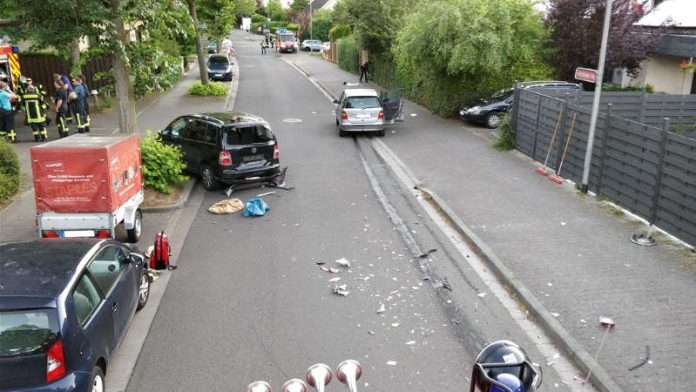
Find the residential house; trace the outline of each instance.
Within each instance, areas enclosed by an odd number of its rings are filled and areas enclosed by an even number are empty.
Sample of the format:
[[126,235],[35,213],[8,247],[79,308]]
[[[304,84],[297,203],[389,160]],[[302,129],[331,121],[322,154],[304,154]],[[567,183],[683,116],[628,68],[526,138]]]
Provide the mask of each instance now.
[[644,86],[648,84],[653,85],[655,90],[672,94],[696,94],[696,80],[693,70],[685,70],[683,66],[696,63],[696,0],[654,0],[651,9],[636,25],[654,28],[667,25],[667,32],[656,52],[642,63],[639,75],[634,79],[630,80],[619,72],[614,74],[614,79],[623,85]]

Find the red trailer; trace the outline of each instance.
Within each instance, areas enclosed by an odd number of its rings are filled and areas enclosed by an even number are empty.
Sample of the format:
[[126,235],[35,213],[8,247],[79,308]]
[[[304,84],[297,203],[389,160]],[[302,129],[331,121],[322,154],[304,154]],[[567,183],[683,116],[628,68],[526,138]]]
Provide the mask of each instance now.
[[114,238],[117,225],[123,223],[130,242],[137,242],[142,232],[142,214],[139,208],[144,198],[139,139],[138,135],[120,136],[98,136],[76,135],[30,148],[35,195],[38,229],[40,237],[81,237]]

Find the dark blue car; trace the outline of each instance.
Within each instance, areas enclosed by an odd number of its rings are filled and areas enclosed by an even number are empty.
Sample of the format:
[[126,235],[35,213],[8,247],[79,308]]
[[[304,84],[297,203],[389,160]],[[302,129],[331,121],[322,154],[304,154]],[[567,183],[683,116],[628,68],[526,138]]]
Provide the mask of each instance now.
[[34,241],[0,245],[0,391],[91,391],[100,392],[104,390],[104,378],[111,360],[125,335],[136,311],[145,305],[149,296],[150,282],[144,257],[133,248],[112,240],[78,239],[41,239]]
[[215,54],[208,57],[207,68],[208,75],[211,80],[231,81],[233,77],[232,67],[228,58],[224,55]]

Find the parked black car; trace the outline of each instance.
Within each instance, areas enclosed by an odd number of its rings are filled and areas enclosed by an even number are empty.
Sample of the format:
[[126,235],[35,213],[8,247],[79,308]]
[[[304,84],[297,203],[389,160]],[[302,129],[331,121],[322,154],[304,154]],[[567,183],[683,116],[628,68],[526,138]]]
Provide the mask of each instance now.
[[211,80],[231,81],[233,76],[232,67],[227,56],[218,54],[214,54],[209,56],[207,63],[207,69],[208,75]]
[[275,136],[267,122],[261,118],[247,113],[237,112],[220,113],[194,114],[179,117],[160,132],[163,143],[181,146],[188,172],[199,175],[206,190],[217,190],[222,184],[232,184],[262,182],[268,182],[280,173],[279,146]]
[[111,240],[81,239],[38,239],[33,241],[0,245],[0,390],[43,392],[54,391],[104,391],[104,376],[137,310],[145,306],[149,296],[150,282],[144,256],[128,245]]
[[[476,102],[462,105],[459,110],[458,114],[461,119],[468,121],[482,124],[492,129],[497,128],[500,124],[502,118],[511,108],[513,104],[513,88],[508,88],[497,92]],[[530,82],[519,83],[516,87],[526,89],[532,89],[542,91],[551,91],[551,92],[582,89],[582,85],[563,81],[534,81]]]

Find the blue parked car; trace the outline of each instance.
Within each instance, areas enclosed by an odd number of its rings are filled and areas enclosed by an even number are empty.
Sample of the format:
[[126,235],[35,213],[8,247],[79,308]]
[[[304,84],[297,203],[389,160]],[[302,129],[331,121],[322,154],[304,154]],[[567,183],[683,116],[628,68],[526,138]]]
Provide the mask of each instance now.
[[123,339],[136,311],[146,305],[149,296],[150,281],[144,256],[129,246],[113,240],[79,239],[38,239],[33,241],[0,245],[0,391],[104,391],[104,378],[111,360]]

